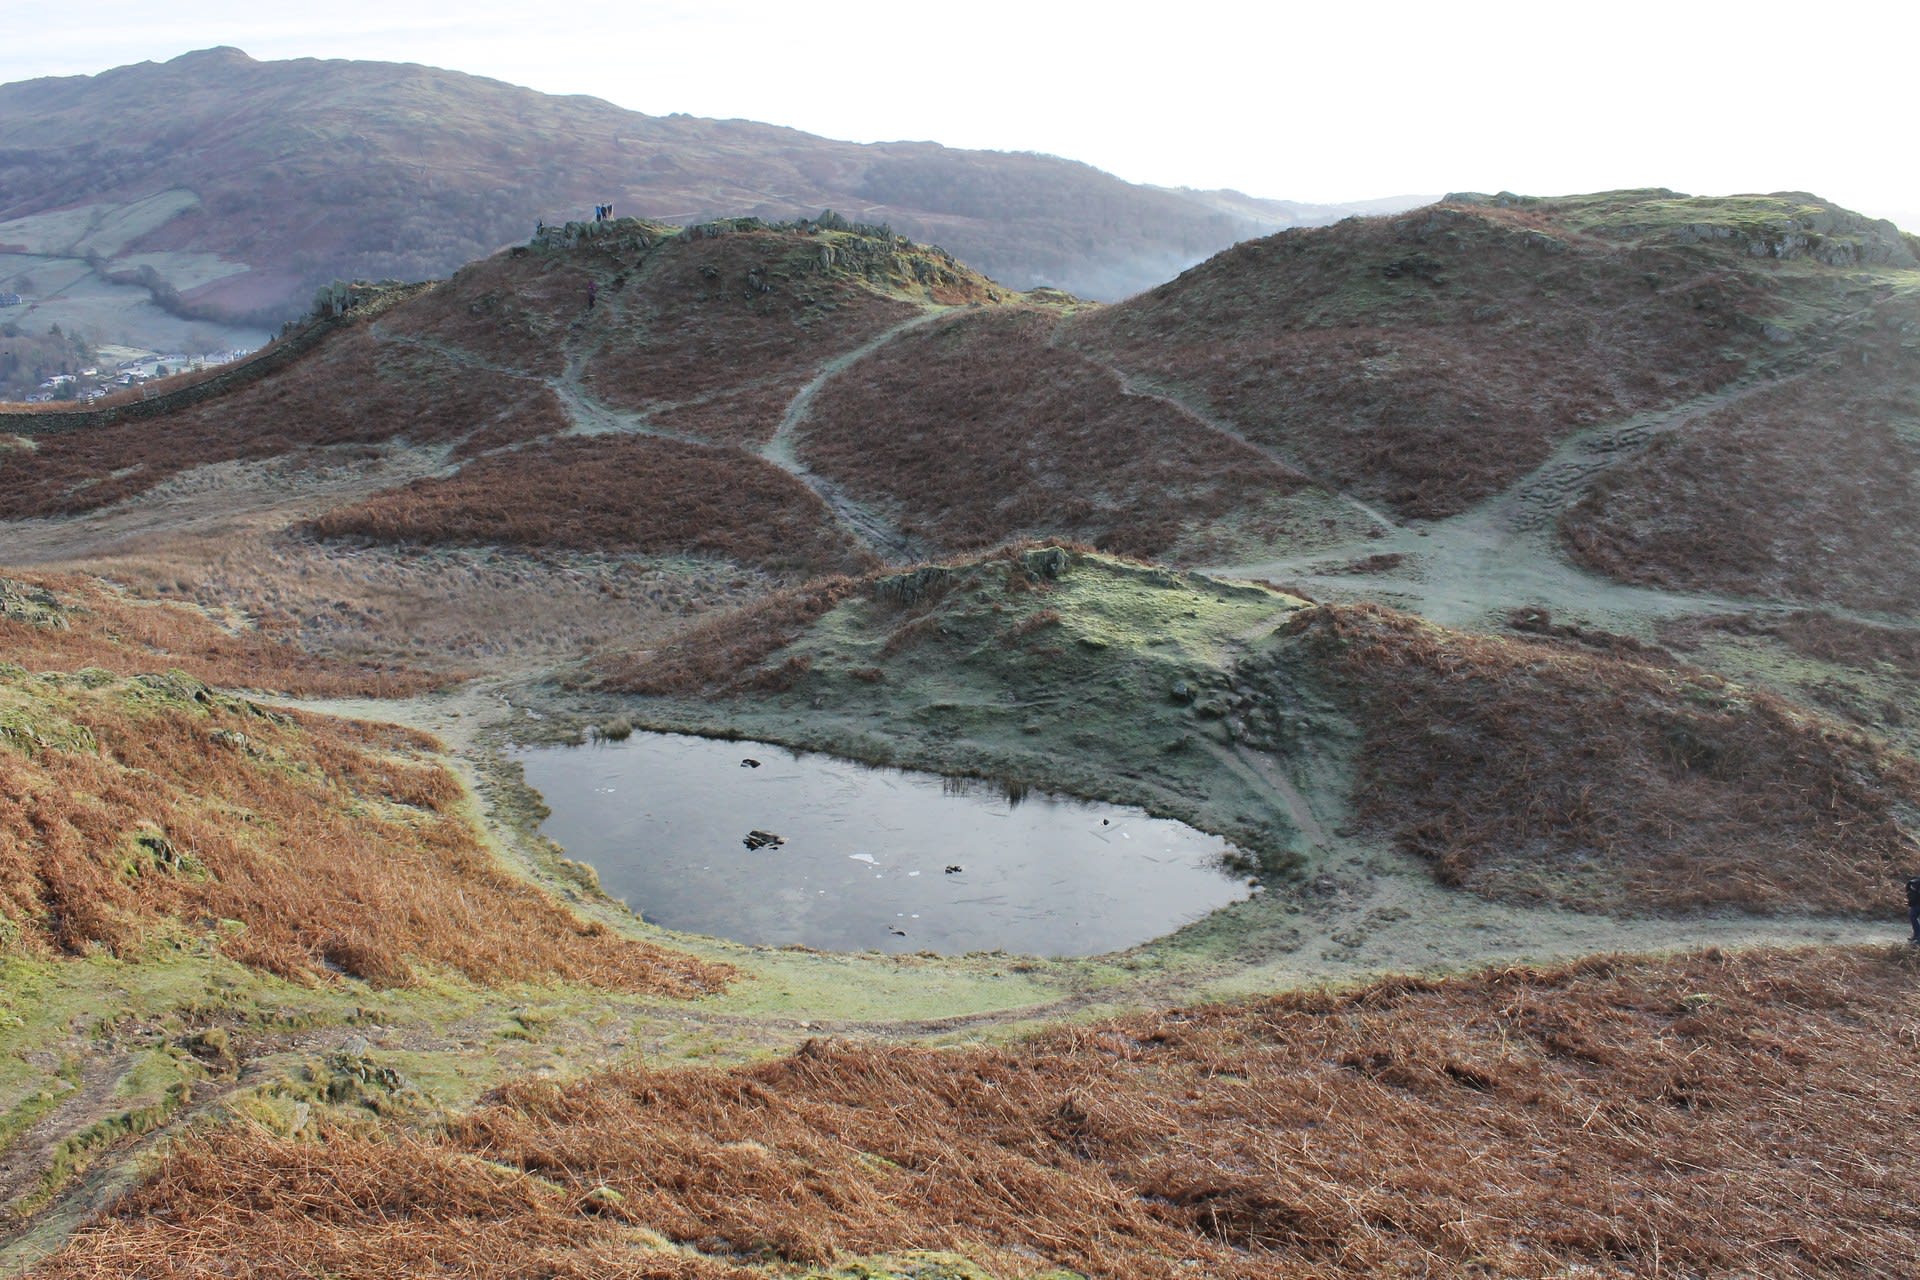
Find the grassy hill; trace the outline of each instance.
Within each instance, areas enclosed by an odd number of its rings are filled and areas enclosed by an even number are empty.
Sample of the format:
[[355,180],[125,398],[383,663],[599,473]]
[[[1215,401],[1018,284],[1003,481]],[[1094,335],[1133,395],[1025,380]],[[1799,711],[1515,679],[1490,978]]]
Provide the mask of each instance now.
[[1149,286],[1237,239],[1307,219],[1341,217],[1343,209],[1221,205],[1216,198],[1128,184],[1085,165],[1041,155],[956,151],[929,143],[848,144],[755,122],[644,116],[592,98],[549,96],[490,80],[422,66],[342,61],[257,62],[235,49],[214,49],[99,74],[0,85],[0,287],[15,276],[76,297],[118,281],[129,302],[150,300],[179,317],[274,325],[298,312],[315,287],[333,279],[432,278],[526,236],[538,220],[564,221],[611,200],[619,213],[692,223],[743,212],[780,220],[832,208],[950,248],[975,266],[1022,288],[1044,283],[1111,298]]

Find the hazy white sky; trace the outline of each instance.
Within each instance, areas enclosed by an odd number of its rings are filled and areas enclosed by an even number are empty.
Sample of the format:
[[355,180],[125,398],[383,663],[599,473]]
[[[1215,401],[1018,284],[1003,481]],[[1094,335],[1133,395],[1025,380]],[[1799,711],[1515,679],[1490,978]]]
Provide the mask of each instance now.
[[1915,90],[1906,54],[1920,36],[1920,4],[1822,6],[1613,0],[1611,4],[1177,1],[1146,6],[994,0],[935,5],[688,0],[341,0],[294,6],[270,0],[176,0],[160,6],[123,0],[8,0],[0,13],[0,82],[83,73],[225,43],[259,58],[336,57],[429,63],[557,93],[588,93],[643,112],[750,118],[857,141],[928,139],[956,146],[1042,151],[1083,160],[1138,182],[1240,189],[1259,196],[1330,201],[1413,192],[1508,189],[1541,195],[1627,186],[1668,186],[1700,194],[1801,188],[1920,230],[1920,169],[1912,164]]

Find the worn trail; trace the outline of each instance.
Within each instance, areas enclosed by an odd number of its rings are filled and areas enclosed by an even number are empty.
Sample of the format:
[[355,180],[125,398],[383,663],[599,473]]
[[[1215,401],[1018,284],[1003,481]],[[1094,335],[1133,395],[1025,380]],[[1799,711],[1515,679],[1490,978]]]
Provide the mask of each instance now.
[[[1565,557],[1557,537],[1558,517],[1608,469],[1635,458],[1662,437],[1685,430],[1692,423],[1779,384],[1755,379],[1654,412],[1576,432],[1559,443],[1545,461],[1472,509],[1441,521],[1395,527],[1383,535],[1262,562],[1216,566],[1210,571],[1229,576],[1283,580],[1335,596],[1382,600],[1448,625],[1475,626],[1497,623],[1514,608],[1539,605],[1570,615],[1609,618],[1630,626],[1670,616],[1790,608],[1782,604],[1708,592],[1690,592],[1619,583],[1576,566]],[[1358,574],[1340,569],[1341,560],[1395,556],[1399,561],[1377,572]]]
[[928,543],[912,536],[879,511],[847,494],[842,486],[808,468],[800,459],[795,438],[817,394],[828,382],[904,334],[944,318],[951,308],[931,309],[890,328],[860,346],[827,362],[789,403],[771,439],[760,451],[761,456],[800,480],[825,502],[838,521],[878,556],[888,562],[910,562],[929,558],[935,551]]

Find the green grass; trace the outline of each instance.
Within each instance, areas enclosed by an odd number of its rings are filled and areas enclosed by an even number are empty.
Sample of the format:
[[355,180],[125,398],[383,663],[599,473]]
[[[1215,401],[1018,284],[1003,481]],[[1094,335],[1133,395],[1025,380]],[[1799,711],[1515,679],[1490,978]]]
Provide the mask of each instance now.
[[205,1074],[191,1056],[169,1049],[158,1049],[140,1054],[115,1084],[111,1106],[117,1108],[55,1142],[36,1184],[0,1211],[0,1221],[10,1214],[23,1218],[36,1212],[73,1181],[85,1175],[108,1151],[126,1140],[152,1133],[192,1100],[192,1084]]

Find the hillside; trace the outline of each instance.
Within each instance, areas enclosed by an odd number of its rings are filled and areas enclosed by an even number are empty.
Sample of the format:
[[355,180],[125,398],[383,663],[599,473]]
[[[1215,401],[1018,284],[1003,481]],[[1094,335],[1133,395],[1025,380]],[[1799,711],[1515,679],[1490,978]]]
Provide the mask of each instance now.
[[1132,392],[1121,376],[1055,343],[1063,316],[1053,307],[1026,307],[964,313],[904,335],[819,391],[796,433],[797,458],[859,500],[887,509],[923,550],[940,554],[979,550],[1019,537],[1065,536],[1124,553],[1184,562],[1231,557],[1253,547],[1312,544],[1354,516],[1298,473],[1166,401]]
[[424,755],[438,744],[378,727],[289,718],[178,676],[135,677],[125,682],[57,674],[5,678],[0,769],[7,799],[0,811],[0,905],[9,947],[34,955],[104,953],[135,961],[170,934],[225,920],[236,924],[213,944],[241,962],[302,983],[344,976],[380,986],[418,983],[414,962],[443,967],[478,982],[514,982],[547,975],[683,996],[705,990],[725,976],[684,957],[618,938],[500,870],[460,812],[461,789],[453,776]]
[[0,85],[0,284],[48,301],[26,313],[37,330],[58,319],[118,342],[124,325],[185,339],[177,318],[268,327],[299,313],[315,288],[333,279],[434,278],[526,236],[539,220],[564,221],[611,200],[619,214],[691,222],[744,213],[780,220],[833,209],[948,248],[980,269],[1021,288],[1047,283],[1090,296],[1118,297],[1149,286],[1240,238],[1304,220],[1345,216],[1341,207],[1265,207],[1128,184],[1087,166],[1042,155],[957,151],[929,143],[846,144],[756,122],[644,116],[589,97],[556,97],[457,72],[412,65],[306,59],[260,63],[229,47],[83,76]]
[[1846,340],[1864,310],[1920,285],[1913,243],[1895,229],[1799,194],[1692,199],[1661,190],[1563,198],[1457,197],[1428,210],[1281,234],[1238,246],[1143,296],[1078,321],[1072,341],[1150,386],[1174,393],[1320,478],[1405,517],[1431,520],[1459,514],[1523,477],[1574,433],[1708,409],[1754,378],[1803,367]]
[[[109,547],[117,576],[283,620],[335,655],[436,665],[499,657],[480,635],[502,550],[530,559],[514,590],[591,575],[577,627],[608,640],[635,620],[587,616],[595,602],[661,596],[660,583],[633,578],[693,563],[750,590],[922,556],[982,549],[1016,536],[1063,535],[1125,552],[1183,560],[1266,554],[1361,534],[1367,518],[1258,450],[1055,342],[1081,303],[1050,290],[1017,295],[937,250],[837,218],[778,225],[737,218],[683,228],[623,219],[561,226],[430,287],[363,290],[341,316],[329,311],[223,378],[83,413],[11,412],[0,416],[14,443],[0,472],[0,517],[35,522],[44,551],[18,559],[71,567]],[[477,606],[455,647],[412,636],[400,651],[370,635],[418,628],[421,611],[358,579],[372,567],[406,582],[463,557],[487,562],[469,584],[439,574],[433,586]],[[203,509],[206,534],[152,533],[154,511]],[[444,600],[427,627],[469,614],[460,600]],[[58,522],[96,512],[81,544]],[[248,532],[236,532],[235,494],[245,491]],[[547,641],[577,655],[579,641],[547,629]],[[186,566],[207,555],[223,566],[216,577]],[[702,588],[672,607],[697,611]]]
[[[1311,605],[1293,594],[1048,547],[844,583],[716,619],[658,650],[603,660],[601,688],[681,699],[641,716],[755,722],[812,706],[812,733],[957,771],[1035,779],[1089,794],[1134,791],[1187,820],[1227,832],[1274,864],[1326,865],[1332,826],[1387,843],[1420,859],[1441,884],[1501,900],[1549,902],[1581,911],[1685,911],[1706,908],[1872,914],[1919,849],[1904,822],[1920,803],[1920,762],[1818,713],[1645,650],[1612,656],[1536,638],[1454,632],[1378,606]],[[1244,795],[1236,771],[1268,782]]]
[[[1920,1246],[1903,1140],[1915,1117],[1902,882],[1920,867],[1920,613],[1911,589],[1920,271],[1911,239],[1802,194],[1698,199],[1642,190],[1550,199],[1490,195],[1238,245],[1151,293],[1113,305],[997,283],[949,252],[846,218],[559,221],[432,284],[342,288],[249,362],[92,407],[0,406],[0,1178],[0,1271],[38,1277],[461,1274],[828,1280],[1780,1274],[1883,1280]],[[1217,895],[1087,955],[1046,940],[1160,893],[1115,889],[1178,861]],[[682,881],[728,916],[815,911],[846,941],[773,946],[671,931]],[[1191,856],[1147,836],[1169,818],[1196,828]],[[995,913],[1036,927],[1002,945]]]
[[1643,960],[1602,957],[1550,971],[1516,967],[1439,982],[1399,978],[1349,991],[1173,1009],[1064,1029],[1016,1045],[944,1050],[812,1041],[791,1057],[733,1069],[633,1067],[568,1083],[518,1082],[450,1125],[393,1141],[328,1126],[292,1139],[254,1125],[188,1139],[163,1171],[32,1274],[46,1280],[201,1276],[242,1256],[259,1277],[335,1276],[355,1280],[434,1271],[480,1276],[613,1274],[684,1280],[1079,1277],[1102,1280],[1313,1277],[1755,1274],[1875,1277],[1910,1252],[1915,1181],[1907,1136],[1920,1117],[1911,1051],[1900,1037],[1916,986],[1909,957],[1886,949]]
[[1810,366],[1758,387],[1738,404],[1704,412],[1688,429],[1657,440],[1642,456],[1605,475],[1563,518],[1562,531],[1577,562],[1624,581],[1911,615],[1920,613],[1920,587],[1910,569],[1920,551],[1920,280],[1910,280],[1874,299]]

